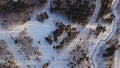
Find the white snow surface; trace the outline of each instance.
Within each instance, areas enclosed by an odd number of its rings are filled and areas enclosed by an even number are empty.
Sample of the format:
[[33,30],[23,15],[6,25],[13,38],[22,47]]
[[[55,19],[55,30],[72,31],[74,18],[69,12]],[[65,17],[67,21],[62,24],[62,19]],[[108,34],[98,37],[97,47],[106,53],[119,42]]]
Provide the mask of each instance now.
[[[67,65],[68,61],[67,63],[66,59],[69,55],[69,53],[72,49],[76,47],[76,45],[80,43],[80,38],[82,38],[86,37],[89,31],[89,29],[95,29],[97,25],[95,22],[96,18],[101,6],[101,0],[96,0],[96,7],[90,20],[88,24],[84,30],[81,26],[80,30],[81,32],[75,39],[71,40],[73,41],[59,53],[55,52],[57,51],[53,49],[54,43],[53,45],[49,45],[45,40],[45,36],[46,37],[50,34],[56,29],[55,22],[56,21],[61,21],[65,23],[66,24],[67,24],[71,21],[66,20],[68,19],[59,14],[52,14],[49,12],[49,8],[50,0],[48,0],[48,2],[45,6],[44,8],[37,9],[37,10],[34,14],[32,19],[24,24],[24,25],[14,27],[11,31],[10,31],[0,28],[0,39],[4,39],[7,43],[8,45],[8,49],[13,53],[14,57],[14,59],[17,65],[21,68],[27,68],[27,65],[30,65],[31,67],[32,68],[42,68],[42,65],[50,61],[51,62],[48,68],[70,68]],[[14,36],[18,36],[21,31],[25,29],[23,28],[27,28],[27,32],[29,36],[33,38],[34,42],[33,41],[33,46],[38,47],[39,50],[42,54],[41,58],[41,62],[40,63],[33,60],[26,60],[25,56],[20,54],[18,51],[19,49],[15,44],[11,38],[11,36],[16,37]],[[115,9],[116,6],[119,0],[113,0],[113,13],[115,16],[115,20],[112,21],[112,24],[107,26],[106,28],[107,30],[103,33],[100,34],[96,40],[93,36],[93,38],[90,38],[90,42],[89,43],[93,45],[89,46],[89,51],[88,56],[89,54],[90,60],[92,65],[90,66],[93,68],[97,68],[96,60],[95,60],[97,57],[95,55],[97,51],[96,52],[97,47],[101,47],[97,45],[99,45],[105,42],[101,41],[104,40],[108,40],[113,36],[115,31],[117,27],[117,25],[116,25],[119,19],[118,15]],[[35,20],[35,17],[36,15],[41,13],[44,12],[45,10],[48,14],[49,18],[46,20],[44,20],[44,23],[38,22],[40,21]],[[115,53],[118,55],[116,56],[115,59],[115,68],[120,68],[120,66],[118,66],[120,63],[120,58],[116,58],[118,57],[120,57],[118,53],[120,52],[118,51]],[[73,25],[74,27],[78,27],[80,25]],[[38,44],[38,41],[40,41],[40,44]],[[51,58],[55,57],[54,58],[54,59]],[[1,60],[0,63],[2,62]]]

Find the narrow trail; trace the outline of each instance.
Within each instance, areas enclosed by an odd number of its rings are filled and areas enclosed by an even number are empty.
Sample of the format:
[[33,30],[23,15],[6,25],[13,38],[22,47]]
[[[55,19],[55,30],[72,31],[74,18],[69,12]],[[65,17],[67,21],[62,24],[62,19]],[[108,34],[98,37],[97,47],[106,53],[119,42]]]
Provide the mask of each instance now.
[[119,18],[115,8],[116,8],[117,5],[119,0],[115,0],[115,3],[113,5],[112,10],[113,8],[113,13],[115,16],[113,27],[113,30],[112,31],[106,39],[102,40],[100,40],[96,45],[98,46],[96,46],[94,51],[91,56],[93,68],[97,68],[97,65],[95,61],[95,56],[96,58],[95,54],[97,51],[97,47],[101,44],[99,43],[103,43],[108,40],[112,37],[113,37],[114,33],[115,34],[117,27],[117,25]]
[[[82,35],[79,34],[76,38],[72,40],[72,42],[68,45],[66,45],[68,46],[64,48],[61,52],[59,57],[65,57],[65,55],[68,55],[70,51],[72,51],[76,46],[78,44],[81,42],[80,39]],[[96,19],[101,7],[101,0],[97,0],[96,2],[96,6],[92,16],[91,17],[91,18],[87,26],[86,27],[86,28],[90,26],[89,25],[93,24],[94,22],[95,24]],[[85,30],[82,30],[83,33]]]
[[96,0],[96,6],[92,16],[90,22],[89,20],[89,24],[94,23],[95,23],[99,12],[101,7],[101,0]]
[[[97,48],[100,44],[100,43],[105,42],[105,41],[110,39],[114,34],[117,28],[117,22],[119,18],[117,13],[115,9],[119,0],[113,0],[116,2],[112,5],[114,5],[113,8],[113,13],[115,16],[115,21],[114,19],[115,22],[113,26],[113,29],[109,36],[105,39],[103,41],[102,39],[96,42],[96,44],[92,46],[95,46],[93,50],[92,49],[92,53],[90,57],[91,59],[91,61],[93,68],[97,68],[97,66],[96,61],[94,57],[95,57],[95,55]],[[18,66],[23,66],[19,68],[26,68],[26,66],[27,64],[32,65],[30,64],[35,64],[35,63],[31,61],[32,62],[28,61],[25,61],[22,55],[18,55],[18,51],[17,53],[18,49],[18,47],[16,47],[16,46],[11,39],[8,39],[7,41],[10,45],[9,46],[10,52],[11,50],[13,54],[14,54],[16,62],[18,62],[16,63],[20,65]],[[82,35],[81,34],[77,34],[79,35],[74,39],[73,38],[72,42],[67,45],[60,53],[60,54],[55,54],[55,57],[57,55],[57,58],[55,59],[57,59],[61,58],[62,56],[62,60],[60,59],[62,61],[65,57],[65,60],[67,55],[68,57],[69,52],[73,50],[76,46],[77,45],[82,42],[80,40],[80,39]],[[91,17],[91,18],[87,26],[86,27],[86,28],[94,24],[95,22],[101,7],[101,0],[96,0],[96,6],[92,16]],[[18,33],[22,31],[20,30],[16,30],[18,31],[6,31],[0,32],[1,37],[2,36],[6,36],[11,34],[12,35],[13,34],[14,36],[14,33]],[[48,9],[50,2],[50,0],[48,0],[48,3],[44,9],[40,11],[47,11],[47,13],[51,15],[53,15],[49,13],[51,12],[48,12],[49,8]],[[32,24],[33,23],[29,24],[31,23],[27,24],[23,27],[34,26],[40,26],[34,23]],[[83,32],[86,30],[81,31]]]

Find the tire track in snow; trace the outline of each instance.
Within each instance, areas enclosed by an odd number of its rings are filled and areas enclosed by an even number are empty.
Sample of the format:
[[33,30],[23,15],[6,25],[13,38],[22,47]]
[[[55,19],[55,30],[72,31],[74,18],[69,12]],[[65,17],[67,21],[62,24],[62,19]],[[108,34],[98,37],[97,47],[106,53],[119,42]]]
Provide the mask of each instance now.
[[[61,55],[58,57],[64,57],[69,54],[69,52],[75,48],[78,43],[80,43],[81,34],[80,36],[80,34],[76,37],[78,38],[73,39],[71,43],[68,45],[66,46],[68,47],[66,47],[61,51],[59,55]],[[97,18],[97,16],[100,10],[101,6],[101,0],[96,0],[96,6],[94,10],[93,15],[92,15],[90,20],[87,26],[85,27],[87,27],[93,23],[95,23],[95,22]],[[84,33],[84,30],[83,31]]]
[[106,39],[102,40],[101,40],[97,43],[94,51],[91,56],[91,57],[93,68],[97,68],[97,64],[96,64],[94,56],[95,58],[96,56],[95,55],[97,48],[100,44],[100,43],[104,42],[108,40],[112,37],[113,37],[113,36],[115,33],[117,28],[117,24],[119,19],[118,15],[115,9],[117,5],[119,0],[115,0],[115,3],[113,5],[113,13],[115,16],[114,22],[115,22],[113,25],[113,30],[112,31]]

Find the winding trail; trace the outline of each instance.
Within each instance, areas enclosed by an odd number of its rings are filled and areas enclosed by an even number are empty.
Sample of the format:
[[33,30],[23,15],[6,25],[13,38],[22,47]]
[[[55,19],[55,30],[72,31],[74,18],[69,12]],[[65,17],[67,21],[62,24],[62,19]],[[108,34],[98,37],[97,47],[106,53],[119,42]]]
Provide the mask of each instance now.
[[95,58],[96,58],[95,54],[97,51],[97,47],[101,44],[99,43],[103,43],[108,40],[111,39],[111,36],[112,38],[115,33],[117,28],[118,28],[117,24],[118,24],[119,17],[117,16],[120,14],[117,14],[116,7],[118,3],[119,0],[115,0],[114,2],[116,3],[113,4],[112,11],[113,9],[113,13],[115,16],[114,23],[112,32],[111,32],[107,38],[103,40],[100,40],[96,45],[98,46],[96,46],[94,51],[91,56],[93,68],[97,68],[97,63],[96,65]]
[[95,23],[99,12],[101,7],[101,0],[96,0],[96,6],[92,16],[90,22],[89,20],[89,24],[94,23]]
[[[80,39],[82,36],[80,33],[76,38],[72,40],[72,42],[67,45],[60,53],[58,58],[62,58],[61,57],[65,59],[66,59],[66,57],[68,57],[70,51],[71,51],[80,43],[82,43],[82,41],[80,41]],[[97,16],[100,10],[101,6],[101,0],[97,0],[96,2],[96,6],[92,16],[91,17],[91,18],[87,26],[86,27],[86,28],[92,25],[94,25],[95,21],[96,23]],[[84,33],[85,31],[85,29],[83,29],[81,33]],[[87,41],[86,39],[85,41]],[[67,55],[67,56],[66,56],[66,55]]]
[[[96,0],[96,6],[92,16],[91,17],[91,18],[87,26],[85,26],[87,27],[85,28],[90,27],[88,26],[92,24],[93,26],[93,22],[94,24],[97,18],[97,16],[100,10],[101,6],[101,0]],[[81,35],[80,34],[68,45],[69,46],[65,48],[65,52],[63,49],[62,54],[64,54],[70,52],[80,41]],[[81,33],[85,31],[84,29]]]
[[[97,48],[100,44],[101,43],[105,42],[105,41],[110,39],[114,34],[118,26],[117,25],[119,18],[116,10],[115,9],[117,5],[119,0],[114,0],[115,4],[114,2],[113,6],[114,4],[113,9],[113,13],[115,16],[115,21],[114,19],[115,22],[113,26],[113,30],[112,31],[108,37],[106,39],[97,41],[96,44],[92,45],[94,46],[94,49],[90,52],[92,52],[90,57],[93,68],[97,68],[97,66],[95,58],[97,56],[95,56],[97,49]],[[11,50],[15,57],[16,62],[22,67],[20,68],[26,68],[26,65],[29,64],[34,64],[34,62],[28,63],[31,61],[26,62],[28,61],[25,61],[22,55],[18,55],[17,49],[18,49],[15,44],[14,44],[12,40],[10,42],[9,39],[10,41],[10,37],[7,41],[10,45],[9,46],[10,50]],[[66,46],[60,53],[56,59],[58,59],[62,57],[62,58],[66,58],[66,54],[68,57],[69,52],[75,48],[77,44],[81,43],[80,39],[82,35],[79,34],[74,40],[73,38],[73,41]],[[94,25],[95,22],[101,7],[101,0],[96,0],[96,6],[92,16],[91,17],[91,18],[87,26],[86,27],[86,28],[92,25]],[[5,35],[6,37],[6,34],[9,35],[13,33],[18,33],[21,31],[17,30],[19,31],[10,31],[0,32],[0,35],[4,36]],[[48,7],[50,3],[50,0],[48,0],[48,4],[47,4],[46,8],[42,9],[48,11]],[[35,25],[34,23],[32,24],[28,24],[31,25],[37,26],[39,25]],[[84,33],[85,31],[86,30],[81,31]],[[48,13],[50,14],[49,11]],[[62,61],[61,58],[60,60]],[[26,27],[25,25],[24,27]],[[56,57],[56,54],[55,55]],[[20,63],[21,62],[23,63]],[[54,63],[53,64],[54,66]]]
[[[66,58],[66,55],[68,55],[70,51],[74,49],[75,48],[77,44],[81,43],[80,38],[83,36],[80,34],[74,39],[73,39],[71,43],[70,43],[60,52],[59,57],[60,59],[60,57],[64,58],[62,57]],[[96,6],[92,16],[91,17],[91,18],[87,26],[86,27],[86,28],[89,27],[89,26],[94,24],[97,18],[97,16],[100,10],[101,6],[101,0],[96,0]],[[85,31],[86,30],[82,30],[82,32],[81,33]]]

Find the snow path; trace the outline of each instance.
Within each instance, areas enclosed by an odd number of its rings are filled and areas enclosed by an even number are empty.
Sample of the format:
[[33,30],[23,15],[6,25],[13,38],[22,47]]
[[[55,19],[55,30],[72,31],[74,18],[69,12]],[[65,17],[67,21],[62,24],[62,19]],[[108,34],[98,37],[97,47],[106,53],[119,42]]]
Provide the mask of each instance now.
[[[12,52],[14,56],[14,60],[19,67],[22,68],[27,68],[27,65],[31,65],[31,68],[40,68],[43,66],[41,65],[47,62],[47,60],[51,60],[51,56],[55,56],[53,55],[57,56],[56,55],[55,51],[52,50],[51,48],[52,48],[51,46],[46,43],[48,42],[43,41],[44,39],[44,37],[48,36],[48,33],[49,35],[51,31],[55,30],[54,24],[53,21],[55,17],[54,15],[50,14],[48,7],[49,5],[48,3],[42,10],[40,8],[40,12],[38,8],[37,10],[39,11],[35,12],[34,16],[33,14],[33,18],[32,20],[28,22],[23,25],[19,26],[17,26],[10,31],[4,30],[6,31],[2,30],[2,27],[0,30],[1,32],[0,33],[1,37],[0,38],[3,39],[5,38],[5,42],[6,40],[8,44],[8,49]],[[26,60],[25,56],[22,54],[23,55],[19,54],[18,49],[19,51],[19,47],[16,46],[13,41],[10,37],[11,34],[13,37],[17,35],[18,37],[19,33],[25,28],[26,28],[29,30],[27,31],[29,36],[30,36],[34,39],[34,43],[33,46],[38,46],[40,51],[41,52],[43,53],[41,61],[41,63],[36,63],[36,61],[32,60]],[[34,19],[36,15],[41,13],[43,12],[45,11],[47,12],[49,16],[51,16],[47,21],[46,19],[44,23],[39,22],[35,20]],[[36,44],[35,41],[36,43],[39,39],[41,43],[41,45]],[[33,65],[36,65],[36,67],[33,67]],[[42,38],[42,42],[41,40]]]
[[[80,39],[82,36],[80,33],[76,38],[72,40],[73,41],[66,46],[68,47],[66,47],[60,52],[59,57],[60,59],[61,57],[66,59],[68,56],[70,51],[71,51],[81,42]],[[92,24],[95,23],[97,16],[97,15],[99,12],[101,5],[101,0],[97,0],[96,2],[96,6],[92,16],[87,26],[86,27],[87,29],[90,25],[94,25]],[[84,31],[83,29],[81,33],[84,33],[85,32],[85,28]],[[75,25],[74,24],[74,26],[75,26]],[[67,55],[67,56],[66,57],[66,55]]]
[[99,12],[101,7],[101,0],[96,0],[96,6],[92,16],[90,22],[88,23],[95,23]]
[[[66,58],[66,55],[69,55],[70,50],[71,51],[81,42],[80,39],[83,35],[80,34],[76,37],[78,38],[73,39],[71,43],[67,45],[68,46],[64,48],[59,55],[59,57]],[[97,0],[96,2],[96,6],[92,16],[87,26],[85,27],[88,28],[93,25],[94,25],[95,22],[98,14],[100,10],[101,4],[101,0]],[[82,30],[81,34],[82,33],[84,33],[86,29]],[[75,25],[74,24],[74,26],[75,26]],[[93,28],[93,27],[92,26],[92,28]]]
[[[96,20],[98,16],[99,10],[100,12],[101,4],[101,0],[96,0],[96,6],[93,14],[91,19],[89,23],[90,24],[86,26],[89,27],[92,25],[95,25]],[[90,57],[93,52],[95,48],[94,46],[90,48],[93,48],[89,50],[92,52],[89,52],[90,54],[89,53]],[[100,40],[96,41],[97,42]],[[96,24],[96,26],[97,26],[97,25]],[[92,26],[92,28],[93,28],[93,27]]]
[[91,56],[93,67],[94,68],[98,68],[96,62],[95,58],[98,58],[95,56],[97,51],[97,47],[102,43],[103,43],[108,40],[112,38],[110,37],[113,37],[114,33],[115,33],[117,28],[117,24],[119,19],[118,15],[115,9],[117,5],[119,2],[118,1],[120,0],[116,0],[115,3],[114,5],[113,3],[113,13],[115,16],[114,24],[113,25],[113,29],[109,36],[105,39],[104,40],[100,40],[96,45],[95,49]]
[[[53,20],[56,18],[61,21],[65,21],[66,23],[65,19],[64,19],[60,16],[52,14],[49,12],[49,8],[50,0],[48,0],[48,2],[45,7],[45,8],[38,10],[33,16],[34,19],[36,15],[37,14],[41,13],[45,11],[46,11],[50,17],[50,18],[43,23],[36,21],[33,20],[21,26],[13,28],[15,29],[11,31],[4,31],[0,30],[1,31],[0,34],[2,37],[0,37],[0,38],[4,39],[5,38],[5,41],[7,41],[9,49],[13,54],[14,56],[15,61],[20,67],[21,68],[28,68],[26,67],[27,63],[29,65],[35,64],[33,65],[38,65],[38,64],[34,62],[36,61],[29,61],[25,60],[25,59],[24,55],[20,55],[18,52],[19,48],[14,44],[12,40],[9,36],[12,35],[18,35],[24,28],[28,28],[28,35],[32,37],[33,38],[35,42],[39,40],[40,40],[41,44],[39,45],[35,43],[34,42],[33,46],[38,46],[40,51],[40,52],[44,53],[42,59],[43,62],[41,63],[46,63],[48,59],[49,61],[50,59],[51,63],[50,66],[47,68],[68,68],[67,66],[67,62],[63,59],[65,59],[69,56],[69,52],[73,50],[78,44],[82,43],[82,41],[80,41],[80,39],[84,34],[85,33],[87,28],[92,28],[96,27],[96,24],[95,24],[97,16],[100,10],[101,4],[101,0],[96,0],[96,6],[92,16],[91,17],[91,18],[88,24],[85,29],[84,29],[80,32],[83,34],[79,34],[75,39],[73,39],[71,43],[69,43],[58,55],[52,48],[52,46],[48,45],[44,40],[43,42],[44,37],[48,35],[52,31],[56,28],[55,27],[53,24],[54,24]],[[99,45],[105,41],[110,39],[114,34],[117,27],[116,28],[116,24],[118,20],[117,11],[116,13],[115,8],[117,4],[117,2],[120,0],[114,0],[115,4],[113,3],[114,4],[113,8],[114,14],[116,18],[115,19],[115,23],[113,25],[113,29],[110,34],[111,35],[103,35],[107,37],[103,37],[103,36],[98,39],[94,41],[96,43],[94,44],[89,48],[91,49],[90,52],[90,60],[92,64],[93,68],[97,68],[97,66],[95,58],[96,58],[95,54],[97,53],[96,50],[98,46]],[[52,55],[55,59],[56,60],[51,60]],[[4,36],[6,36],[8,37],[4,37]],[[39,64],[39,65],[43,66],[40,64]],[[116,66],[118,65],[116,64],[115,64]],[[78,25],[73,25],[76,26]],[[87,41],[86,38],[85,40]],[[41,48],[44,47],[46,48]],[[39,66],[38,68],[40,68]],[[39,37],[41,38],[38,38]],[[117,64],[117,61],[116,62]]]
[[[60,57],[64,58],[62,57],[66,58],[66,55],[68,55],[70,51],[74,49],[78,43],[79,44],[81,42],[80,39],[82,35],[79,34],[77,37],[78,38],[76,38],[68,45],[66,45],[68,46],[64,48],[59,55],[59,57]],[[95,22],[98,14],[100,10],[101,4],[101,0],[97,0],[96,2],[96,6],[92,16],[87,26],[85,27],[88,28],[93,25],[94,25]],[[84,33],[85,30],[84,30],[80,33]],[[91,28],[93,28],[92,26]]]

